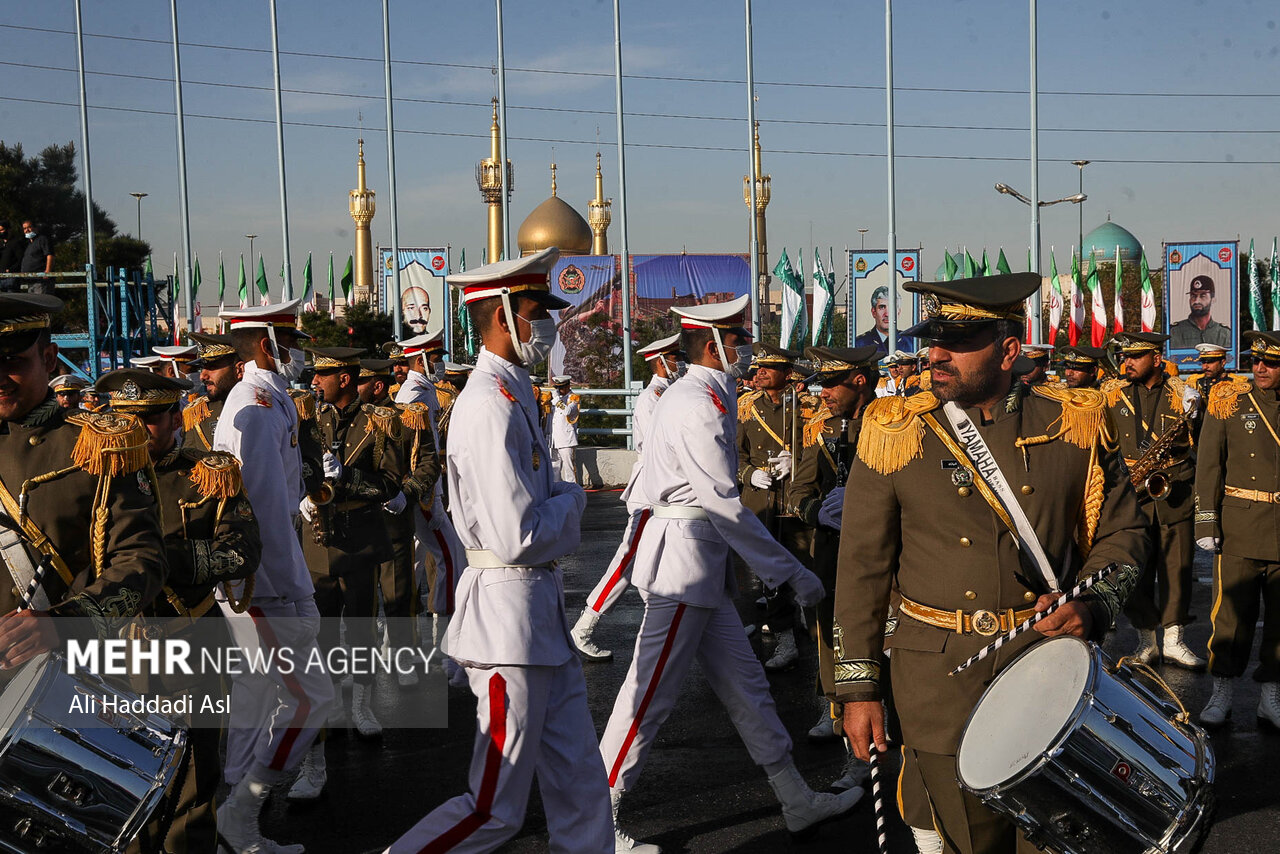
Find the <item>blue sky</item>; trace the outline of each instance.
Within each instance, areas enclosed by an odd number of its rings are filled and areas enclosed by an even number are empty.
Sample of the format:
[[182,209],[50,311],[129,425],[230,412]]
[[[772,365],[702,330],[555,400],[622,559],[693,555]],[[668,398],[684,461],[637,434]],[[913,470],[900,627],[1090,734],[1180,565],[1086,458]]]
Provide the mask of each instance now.
[[[1280,117],[1280,9],[1273,1],[1074,2],[1040,4],[1040,187],[1044,200],[1075,193],[1079,174],[1069,161],[1085,158],[1085,231],[1110,216],[1142,239],[1155,266],[1161,240],[1270,237],[1280,232]],[[1027,2],[902,0],[894,4],[897,135],[897,230],[899,245],[923,245],[926,271],[940,263],[943,247],[1005,248],[1016,269],[1029,241],[1028,209],[991,189],[998,180],[1030,194]],[[784,246],[859,246],[858,227],[868,228],[867,247],[884,245],[887,228],[882,2],[797,3],[755,2],[755,69],[765,168],[774,183],[767,228],[772,259]],[[745,67],[743,4],[724,0],[623,0],[623,43],[626,83],[629,232],[632,252],[745,251],[747,228],[741,181],[748,168],[745,83]],[[179,1],[193,250],[201,259],[208,301],[220,248],[232,267],[253,232],[270,272],[280,269],[281,241],[267,0]],[[354,244],[346,197],[354,182],[358,114],[363,112],[370,185],[379,193],[373,239],[389,244],[380,6],[378,0],[280,0],[279,11],[286,134],[291,243],[296,288],[307,252],[344,258]],[[493,3],[391,1],[401,246],[450,245],[478,263],[486,215],[474,183],[474,163],[486,155],[496,44]],[[549,194],[549,162],[557,161],[559,194],[584,214],[591,193],[598,125],[608,194],[617,197],[612,2],[508,2],[504,5],[511,158],[517,170],[511,229]],[[84,1],[94,196],[124,231],[136,232],[134,191],[144,191],[142,234],[154,245],[157,273],[169,272],[180,238],[169,5],[165,0]],[[6,95],[0,97],[0,137],[34,153],[48,143],[80,140],[75,77],[76,64],[73,3],[60,0],[0,8]],[[1065,264],[1079,228],[1075,209],[1058,205],[1043,212],[1043,243]]]

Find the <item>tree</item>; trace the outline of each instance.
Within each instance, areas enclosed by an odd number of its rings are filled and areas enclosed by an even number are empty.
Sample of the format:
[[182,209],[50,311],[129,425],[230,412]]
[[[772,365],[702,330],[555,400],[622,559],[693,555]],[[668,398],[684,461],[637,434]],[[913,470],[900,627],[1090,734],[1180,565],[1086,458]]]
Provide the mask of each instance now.
[[313,337],[312,346],[322,347],[350,346],[367,349],[369,358],[381,358],[381,344],[392,339],[393,322],[390,315],[377,311],[368,303],[348,303],[343,317],[335,322],[326,312],[305,312],[302,317],[302,329]]

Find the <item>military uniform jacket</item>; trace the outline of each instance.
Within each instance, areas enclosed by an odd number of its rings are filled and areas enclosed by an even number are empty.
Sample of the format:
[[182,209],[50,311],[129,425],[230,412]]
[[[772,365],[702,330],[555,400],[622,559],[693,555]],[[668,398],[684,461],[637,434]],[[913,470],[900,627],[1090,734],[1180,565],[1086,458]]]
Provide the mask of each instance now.
[[414,535],[416,506],[431,507],[442,472],[442,458],[434,443],[434,435],[431,429],[429,410],[425,404],[417,403],[398,405],[388,396],[373,403],[380,407],[394,408],[399,412],[401,425],[400,452],[404,474],[400,487],[407,499],[408,509],[398,514],[384,513],[384,519],[393,542],[398,538],[404,538],[411,542]]
[[[395,403],[402,407],[407,404],[424,404],[428,410],[433,446],[439,454],[443,447],[439,426],[441,415],[441,407],[436,386],[424,375],[417,371],[410,371],[395,396]],[[435,488],[435,498],[439,498],[443,495],[444,481],[437,477]],[[425,498],[421,501],[426,506],[432,504],[431,500]],[[450,411],[450,423],[452,423],[452,405]]]
[[[1157,385],[1150,389],[1127,380],[1113,380],[1103,384],[1102,391],[1106,396],[1112,433],[1127,466],[1131,466],[1142,456],[1144,445],[1153,443],[1182,416],[1182,394],[1186,386],[1179,378],[1161,374]],[[1166,469],[1172,490],[1167,500],[1158,502],[1150,499],[1143,488],[1138,490],[1140,501],[1149,519],[1165,526],[1191,519],[1193,511],[1193,486],[1195,467],[1190,438],[1175,444],[1173,454],[1182,461]],[[1140,409],[1135,408],[1135,400],[1140,401]]]
[[1211,393],[1198,449],[1195,486],[1196,494],[1195,537],[1220,537],[1223,552],[1240,557],[1274,562],[1280,560],[1280,504],[1225,494],[1227,486],[1237,490],[1253,490],[1274,495],[1280,491],[1280,444],[1275,437],[1280,431],[1280,406],[1276,392],[1257,389],[1248,379],[1235,378],[1228,382],[1215,384]]
[[[230,452],[240,463],[244,489],[252,504],[259,523],[263,554],[255,578],[254,598],[295,602],[315,595],[298,536],[299,506],[304,495],[298,414],[283,377],[246,362],[243,379],[231,390],[215,431],[214,449]],[[236,589],[236,597],[244,594]]]
[[434,383],[439,407],[439,412],[437,418],[437,427],[439,438],[438,450],[442,453],[447,444],[448,428],[451,420],[452,408],[460,391],[453,384],[446,381],[439,381]]
[[563,395],[553,389],[551,396],[552,411],[551,416],[550,445],[555,448],[578,447],[578,424],[580,408],[580,396],[574,393]]
[[455,403],[447,469],[453,523],[465,549],[488,549],[501,568],[466,567],[457,585],[455,612],[448,631],[445,652],[457,661],[494,665],[561,665],[575,655],[565,614],[562,571],[553,563],[579,546],[580,520],[586,499],[581,487],[555,478],[543,432],[538,425],[537,405],[526,369],[481,349],[476,367]]
[[183,418],[184,432],[187,436],[186,443],[205,450],[212,450],[218,418],[222,411],[225,401],[212,401],[202,395],[183,410]]
[[658,401],[672,382],[668,379],[654,375],[637,398],[632,417],[633,444],[637,454],[629,479],[621,494],[621,500],[627,503],[629,508],[633,507],[637,509],[650,503],[639,493],[637,486],[640,473],[642,469],[646,433],[652,421],[654,411]]
[[[825,408],[805,426],[805,442],[789,494],[793,513],[806,525],[815,529],[814,544],[814,567],[825,584],[830,584],[835,569],[840,532],[819,524],[817,517],[824,498],[846,478],[851,468],[861,427],[861,418],[822,417],[828,414]],[[850,519],[850,525],[858,520]]]
[[[167,572],[153,481],[146,474],[145,430],[135,417],[113,413],[95,414],[61,409],[52,392],[21,422],[0,422],[0,479],[16,503],[4,502],[10,519],[19,516],[18,502],[24,483],[36,478],[27,491],[27,515],[59,555],[70,581],[55,567],[45,570],[43,585],[56,615],[90,618],[101,637],[110,637],[159,593]],[[17,609],[20,599],[6,570],[0,570],[0,614]],[[108,479],[98,501],[100,476]]]
[[726,372],[695,365],[661,396],[646,436],[645,464],[639,479],[639,489],[654,505],[681,505],[703,509],[707,520],[651,517],[637,545],[631,582],[639,589],[698,607],[715,608],[736,589],[729,548],[735,549],[755,574],[770,587],[782,586],[803,567],[774,537],[739,497],[737,485],[738,458],[735,387]]
[[360,403],[358,398],[341,410],[330,404],[321,404],[314,424],[323,449],[335,454],[341,460],[342,472],[338,481],[327,482],[332,491],[332,502],[317,509],[328,533],[327,546],[318,545],[314,536],[303,536],[303,550],[312,576],[343,576],[358,571],[374,571],[377,564],[391,558],[391,545],[383,519],[382,504],[399,494],[406,473],[402,449],[403,436],[398,409]]
[[[1027,610],[1044,590],[1044,581],[1019,549],[1008,527],[972,484],[975,478],[924,420],[931,416],[954,443],[954,434],[937,398],[924,393],[909,398],[880,398],[864,410],[857,454],[847,483],[835,600],[835,688],[841,701],[877,700],[885,620],[895,580],[904,598],[942,611]],[[1149,546],[1144,518],[1117,454],[1104,448],[1105,416],[1099,392],[1038,387],[1028,392],[1017,382],[990,424],[983,425],[979,409],[964,410],[981,433],[1037,535],[1065,590],[1078,578],[1114,561],[1135,568],[1144,564]],[[1027,645],[1043,637],[1032,630],[954,678],[946,674],[995,638],[934,627],[903,615],[893,638],[894,686],[905,742],[915,750],[953,755],[965,721],[992,677]],[[1100,638],[1136,579],[1136,569],[1123,574],[1127,587],[1112,598],[1089,597],[1096,635]],[[1018,448],[1018,438],[1036,440]]]
[[777,455],[785,448],[795,455],[793,432],[803,427],[807,420],[820,407],[820,401],[812,395],[800,395],[801,411],[797,417],[792,414],[792,396],[786,392],[776,405],[765,392],[756,391],[743,396],[738,402],[737,448],[738,452],[737,480],[744,504],[768,525],[772,523],[772,515],[781,509],[783,485],[776,483],[773,488],[763,490],[751,485],[750,480],[752,472],[757,469],[768,471],[768,458]]
[[212,452],[181,443],[154,464],[169,570],[164,597],[156,598],[150,613],[171,616],[176,614],[171,595],[175,595],[184,609],[191,609],[201,604],[219,583],[244,578],[253,574],[261,558],[261,541],[257,520],[242,485],[239,466],[234,457],[222,452]]

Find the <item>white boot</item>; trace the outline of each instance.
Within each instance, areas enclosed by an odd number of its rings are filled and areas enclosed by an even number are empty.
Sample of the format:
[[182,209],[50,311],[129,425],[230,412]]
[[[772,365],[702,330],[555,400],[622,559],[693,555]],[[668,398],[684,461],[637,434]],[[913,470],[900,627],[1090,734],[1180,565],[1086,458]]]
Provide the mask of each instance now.
[[941,837],[934,829],[927,829],[911,827],[912,832],[918,854],[942,854],[944,849]]
[[1192,670],[1202,670],[1206,665],[1206,660],[1197,656],[1184,642],[1182,626],[1165,627],[1162,648],[1162,654],[1165,661]]
[[1215,677],[1213,679],[1213,687],[1210,699],[1200,713],[1200,723],[1207,727],[1219,727],[1223,725],[1230,719],[1235,680],[1229,677]]
[[260,814],[271,787],[251,774],[246,774],[233,788],[227,799],[217,811],[217,832],[219,837],[220,851],[229,850],[234,854],[304,854],[306,848],[301,845],[282,845],[263,837],[260,832],[259,821]]
[[619,807],[623,794],[622,790],[611,787],[610,792],[613,821],[615,830],[615,854],[661,854],[661,848],[655,844],[639,843],[619,827],[618,822]]
[[797,661],[799,656],[794,637],[794,632],[787,630],[778,634],[778,642],[772,657],[764,663],[764,670],[774,672],[784,670],[794,665]]
[[870,767],[868,763],[861,760],[851,751],[846,743],[847,754],[841,777],[834,781],[829,788],[836,791],[846,791],[860,787],[864,787],[870,776]]
[[397,670],[397,682],[400,687],[405,688],[410,688],[416,686],[420,680],[416,669],[416,665],[405,670]]
[[1260,723],[1265,722],[1276,728],[1280,728],[1280,682],[1268,682],[1262,684],[1261,696],[1257,712],[1257,716]]
[[818,719],[807,735],[810,741],[827,741],[836,739],[842,735],[842,723],[840,719],[832,717],[832,705],[829,701],[819,698],[820,712]]
[[294,802],[316,801],[321,795],[327,779],[325,752],[325,744],[320,742],[313,745],[306,755],[297,778],[287,793],[287,800]]
[[381,736],[383,729],[371,710],[370,703],[372,698],[374,686],[370,684],[355,683],[353,688],[352,711],[352,717],[353,723],[360,736],[367,738],[373,738]]
[[591,639],[592,634],[601,617],[600,613],[589,607],[584,610],[571,631],[571,636],[578,651],[582,658],[592,661],[606,661],[611,659],[613,655],[612,651],[597,646]]
[[787,828],[791,833],[799,833],[846,812],[855,806],[865,792],[860,786],[838,794],[815,792],[808,787],[793,762],[789,761],[785,768],[767,779],[782,806],[783,817]]
[[1160,647],[1157,641],[1156,629],[1148,630],[1138,629],[1139,640],[1138,645],[1127,657],[1143,664],[1150,665],[1156,663],[1160,656]]

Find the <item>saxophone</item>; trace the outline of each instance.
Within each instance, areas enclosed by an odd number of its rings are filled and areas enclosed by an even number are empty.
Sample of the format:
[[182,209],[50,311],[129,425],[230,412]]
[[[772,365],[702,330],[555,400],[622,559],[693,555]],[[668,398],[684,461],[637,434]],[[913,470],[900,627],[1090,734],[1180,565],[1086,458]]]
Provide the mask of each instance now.
[[1186,440],[1190,433],[1191,422],[1184,414],[1162,434],[1142,455],[1130,469],[1130,480],[1135,489],[1145,489],[1150,498],[1156,501],[1166,501],[1172,488],[1166,470],[1182,460],[1175,457],[1173,447]]

